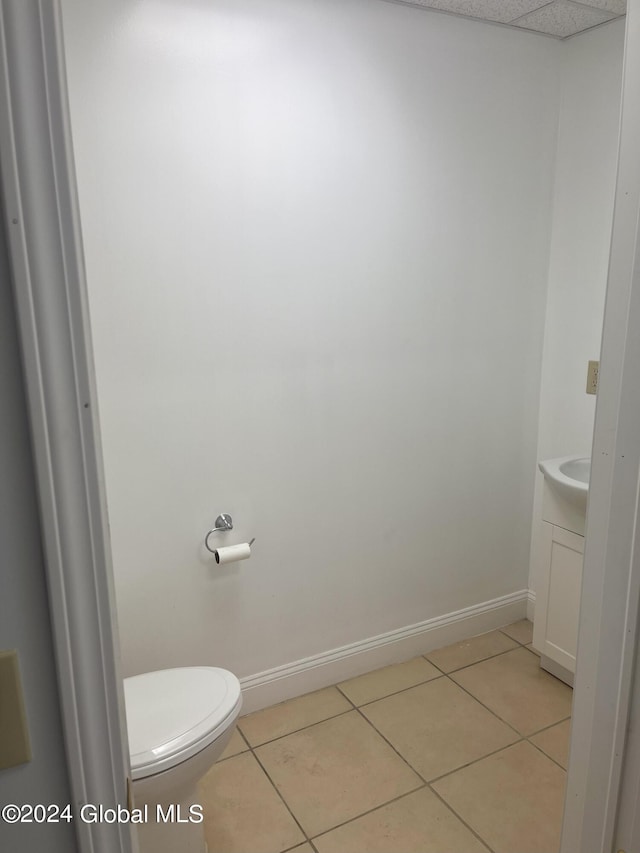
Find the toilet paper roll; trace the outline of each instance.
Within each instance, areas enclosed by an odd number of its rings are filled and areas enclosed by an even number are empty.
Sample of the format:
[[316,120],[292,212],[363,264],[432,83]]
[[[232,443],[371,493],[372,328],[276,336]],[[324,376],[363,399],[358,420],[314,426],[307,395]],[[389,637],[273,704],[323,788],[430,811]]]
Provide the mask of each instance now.
[[217,564],[224,564],[241,560],[248,559],[251,554],[251,548],[249,543],[243,543],[241,544],[219,548],[214,551],[214,556]]

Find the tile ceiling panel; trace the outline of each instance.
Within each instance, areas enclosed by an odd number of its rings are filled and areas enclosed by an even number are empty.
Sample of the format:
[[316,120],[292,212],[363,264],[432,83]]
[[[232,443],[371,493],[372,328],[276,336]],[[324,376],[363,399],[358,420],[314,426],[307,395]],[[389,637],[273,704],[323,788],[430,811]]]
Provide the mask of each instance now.
[[417,5],[421,5],[441,11],[503,23],[508,23],[540,7],[543,0],[409,0]]
[[593,27],[624,14],[626,10],[626,0],[400,0],[406,3],[453,14],[517,27],[561,38],[565,38]]
[[626,12],[626,0],[580,0],[580,2],[585,2],[587,5],[596,7],[613,13],[617,15],[624,15]]
[[530,13],[514,22],[516,26],[557,36],[561,38],[567,37],[616,17],[613,13],[598,9],[580,5],[566,0],[555,0],[557,1]]

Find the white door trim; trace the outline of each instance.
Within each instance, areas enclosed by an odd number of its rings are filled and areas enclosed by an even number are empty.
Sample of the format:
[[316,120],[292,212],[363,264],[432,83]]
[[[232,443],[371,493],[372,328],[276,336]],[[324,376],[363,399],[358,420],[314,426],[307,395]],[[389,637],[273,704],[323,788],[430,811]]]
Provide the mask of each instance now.
[[[89,325],[67,106],[58,0],[0,0],[0,160],[35,453],[57,661],[70,776],[75,801],[112,805],[126,801],[125,778],[128,771],[121,684],[118,674],[112,583]],[[640,0],[629,0],[621,145],[591,485],[573,730],[562,853],[609,853],[612,843],[629,704],[632,656],[636,645],[639,565],[633,562],[640,458],[640,260],[635,257],[640,191]],[[109,853],[132,850],[127,824],[77,825],[81,851]]]
[[637,611],[640,574],[635,545],[640,456],[640,261],[637,250],[640,203],[640,0],[629,0],[624,66],[621,132],[617,181],[594,439],[583,579],[572,735],[561,853],[610,853],[613,844],[629,708],[633,659],[637,641]]
[[[74,806],[88,802],[109,807],[126,803],[128,767],[121,681],[118,674],[118,649],[92,355],[66,89],[60,10],[57,0],[2,0],[0,7],[0,164],[2,172],[3,198],[29,408],[66,751]],[[75,826],[82,853],[129,853],[133,848],[128,824],[82,823],[76,815]]]

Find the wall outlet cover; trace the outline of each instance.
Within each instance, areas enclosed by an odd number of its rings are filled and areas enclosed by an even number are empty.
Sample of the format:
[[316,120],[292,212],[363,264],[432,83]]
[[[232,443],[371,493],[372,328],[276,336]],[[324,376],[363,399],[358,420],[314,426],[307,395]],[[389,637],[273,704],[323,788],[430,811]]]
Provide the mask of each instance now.
[[588,361],[588,371],[586,393],[594,395],[597,394],[599,371],[599,361]]

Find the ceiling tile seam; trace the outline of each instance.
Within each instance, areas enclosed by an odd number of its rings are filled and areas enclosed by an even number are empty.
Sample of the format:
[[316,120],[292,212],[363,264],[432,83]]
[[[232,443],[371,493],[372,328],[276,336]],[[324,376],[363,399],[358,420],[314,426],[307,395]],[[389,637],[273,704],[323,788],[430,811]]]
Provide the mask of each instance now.
[[[466,20],[503,28],[516,29],[520,32],[539,37],[549,38],[560,41],[574,38],[582,33],[605,25],[624,17],[626,13],[622,14],[612,13],[613,17],[598,22],[568,35],[559,35],[542,30],[535,30],[518,26],[515,22],[545,7],[554,5],[557,0],[551,0],[523,15],[513,20],[504,22],[486,19],[471,15],[416,3],[412,0],[382,0],[386,2],[425,12]],[[582,8],[598,11],[609,11],[573,0],[567,1]]]
[[594,29],[600,28],[612,23],[613,21],[618,20],[625,17],[625,15],[618,15],[615,17],[607,20],[601,21],[597,23],[571,34],[560,38],[563,41],[571,39],[581,35]]
[[[609,20],[625,16],[626,12],[622,13],[614,12],[611,10],[605,9],[601,7],[592,5],[588,0],[580,1],[582,0],[568,0],[571,4],[579,7],[582,9],[593,10],[610,14],[612,16]],[[606,23],[609,21],[603,21],[599,23]]]
[[516,27],[522,32],[526,32],[559,40],[571,38],[581,33],[626,16],[626,12],[622,13],[614,12],[592,4],[587,0],[583,2],[579,0],[564,0],[584,11],[588,10],[609,14],[610,17],[568,35],[564,36],[542,30],[535,30],[521,27],[517,22],[526,17],[545,8],[555,4],[558,0],[548,0],[532,10],[507,21],[498,21],[477,16],[431,6],[415,2],[415,0],[384,0],[384,1],[413,8],[468,20],[477,21],[503,27]]
[[[416,3],[414,0],[382,0],[382,2],[390,3],[421,11],[480,23],[503,28],[514,29],[521,33],[526,33],[533,36],[549,38],[557,40],[564,40],[567,36],[559,36],[553,33],[519,27],[515,27],[512,21],[505,22],[482,18],[476,16],[434,7]],[[552,5],[557,0],[551,0],[537,8],[543,8],[548,5]],[[609,21],[600,22],[593,26],[599,26]],[[534,9],[529,14],[539,10]]]
[[[611,16],[582,29],[570,35],[576,35],[587,30],[620,17],[624,17],[624,14],[617,13],[592,5],[587,2],[580,2],[580,0],[566,0],[564,1],[584,11],[585,10],[607,14]],[[556,0],[551,0],[551,2],[546,3],[534,9],[507,22],[508,26],[517,25],[517,22],[545,8],[555,6]],[[560,40],[572,36],[559,36]]]
[[534,13],[535,12],[539,12],[541,9],[555,5],[556,0],[550,0],[550,2],[541,3],[541,5],[531,10],[512,19],[505,23],[509,25],[513,25],[517,21]]

